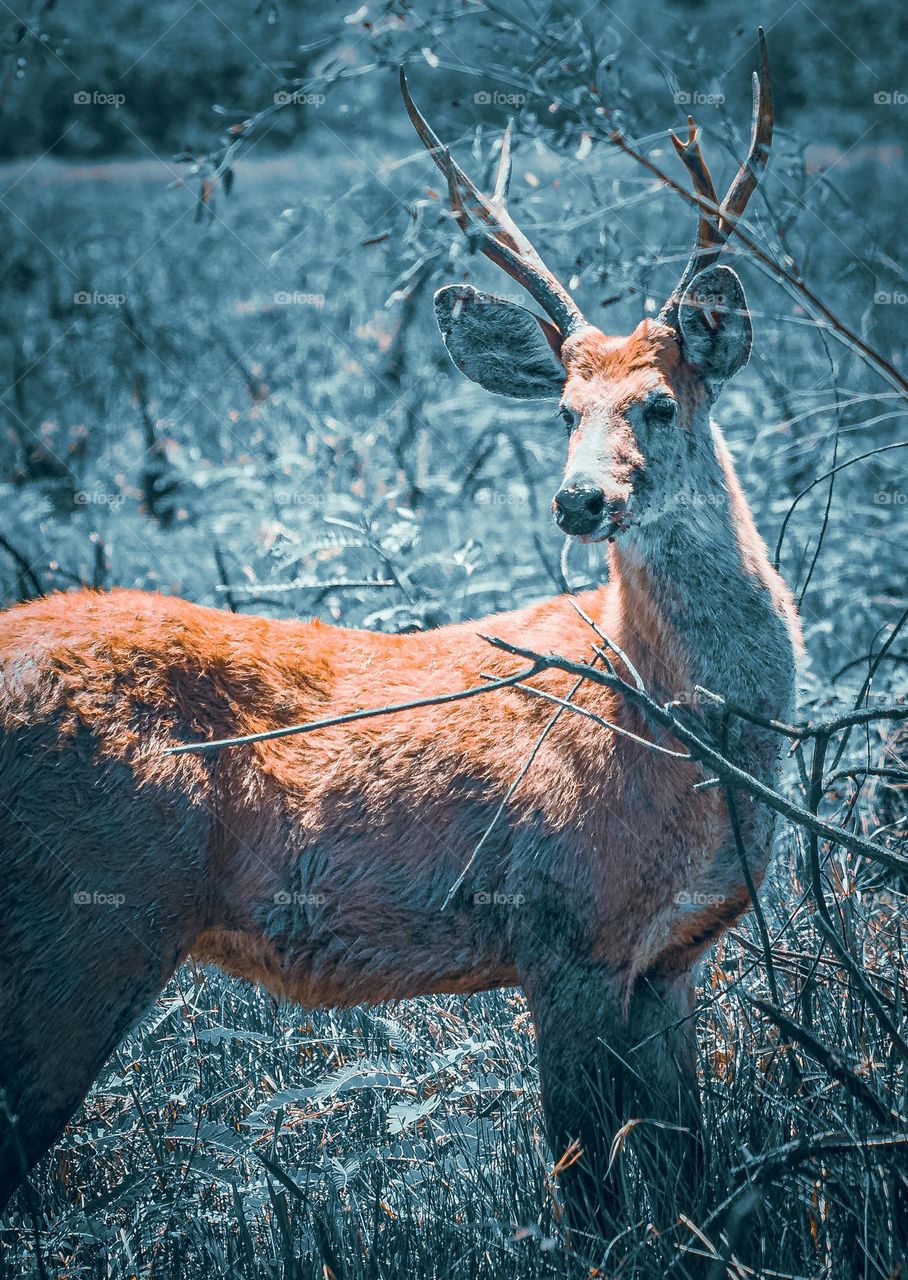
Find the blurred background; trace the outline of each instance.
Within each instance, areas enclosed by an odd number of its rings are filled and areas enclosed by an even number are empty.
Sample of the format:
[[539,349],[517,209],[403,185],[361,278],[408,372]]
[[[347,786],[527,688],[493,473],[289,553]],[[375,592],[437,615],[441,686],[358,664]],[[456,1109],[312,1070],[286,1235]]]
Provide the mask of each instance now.
[[[432,320],[432,291],[462,279],[516,298],[516,287],[476,254],[446,212],[439,176],[405,118],[396,79],[405,64],[415,99],[473,177],[488,181],[508,117],[516,119],[511,209],[595,324],[622,333],[656,310],[679,276],[696,228],[693,210],[609,141],[616,129],[676,180],[687,183],[667,136],[694,113],[720,191],[747,151],[757,23],[766,28],[775,85],[776,137],[769,173],[747,211],[747,230],[777,267],[740,255],[756,333],[753,360],[723,395],[718,412],[763,533],[800,602],[808,644],[803,715],[830,716],[858,703],[903,703],[908,677],[905,576],[908,523],[905,221],[908,12],[873,3],[593,0],[325,0],[323,4],[233,0],[16,1],[0,5],[0,274],[0,592],[4,604],[78,586],[138,586],[228,608],[398,631],[480,616],[602,578],[601,549],[565,548],[547,513],[564,461],[563,429],[549,407],[498,400],[470,384],[450,365]],[[37,1177],[41,1216],[15,1205],[0,1229],[0,1265],[7,1274],[312,1276],[553,1276],[567,1273],[549,1157],[540,1136],[531,1024],[516,992],[311,1017],[218,974],[187,967],[123,1048]],[[766,915],[777,958],[769,987],[757,925],[746,919],[707,961],[700,1017],[704,1083],[713,1141],[703,1223],[727,1201],[747,1267],[730,1275],[895,1276],[905,1245],[904,1070],[904,894],[897,873],[824,849],[822,879],[852,970],[818,927],[801,830],[783,830]],[[823,815],[905,847],[905,738],[896,720],[877,723],[846,743],[838,779],[823,797]],[[663,1276],[628,1182],[634,1275]],[[795,1012],[820,1049],[757,1010],[752,999],[770,995]],[[788,785],[803,800],[805,780],[793,760]]]

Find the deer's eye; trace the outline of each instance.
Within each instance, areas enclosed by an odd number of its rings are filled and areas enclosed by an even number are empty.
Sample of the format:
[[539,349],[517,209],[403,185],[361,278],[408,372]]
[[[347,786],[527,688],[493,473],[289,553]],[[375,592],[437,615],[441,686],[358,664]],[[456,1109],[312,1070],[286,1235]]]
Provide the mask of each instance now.
[[677,406],[676,402],[670,395],[660,394],[648,400],[645,406],[645,413],[648,420],[658,425],[670,425],[676,416]]
[[567,429],[569,434],[574,430],[580,417],[572,410],[566,406],[562,406],[559,411],[561,417]]

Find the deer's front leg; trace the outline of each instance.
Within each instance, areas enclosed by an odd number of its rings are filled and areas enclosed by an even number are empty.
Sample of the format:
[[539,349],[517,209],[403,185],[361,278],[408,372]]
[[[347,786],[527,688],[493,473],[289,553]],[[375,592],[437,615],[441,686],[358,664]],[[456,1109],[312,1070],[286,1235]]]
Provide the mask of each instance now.
[[630,1120],[643,1121],[632,1129],[627,1144],[637,1157],[653,1220],[662,1228],[677,1220],[678,1210],[690,1211],[697,1201],[702,1157],[693,1024],[689,1016],[692,1000],[692,982],[659,983],[643,978],[637,983],[626,1011],[618,983],[603,966],[589,961],[568,958],[522,976],[536,1026],[542,1094],[549,1141],[556,1163],[575,1141],[581,1149],[580,1158],[558,1175],[571,1232],[610,1238],[622,1231],[640,1210],[625,1179],[623,1155],[608,1165],[615,1134]]

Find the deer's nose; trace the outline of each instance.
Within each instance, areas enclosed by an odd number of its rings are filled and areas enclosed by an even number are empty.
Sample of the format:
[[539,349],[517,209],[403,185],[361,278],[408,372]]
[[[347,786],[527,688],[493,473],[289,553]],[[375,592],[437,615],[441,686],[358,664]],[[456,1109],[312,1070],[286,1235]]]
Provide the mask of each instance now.
[[556,523],[565,533],[577,535],[590,533],[599,525],[605,504],[605,496],[603,490],[597,486],[591,484],[577,483],[561,489],[556,494],[553,501],[553,510]]

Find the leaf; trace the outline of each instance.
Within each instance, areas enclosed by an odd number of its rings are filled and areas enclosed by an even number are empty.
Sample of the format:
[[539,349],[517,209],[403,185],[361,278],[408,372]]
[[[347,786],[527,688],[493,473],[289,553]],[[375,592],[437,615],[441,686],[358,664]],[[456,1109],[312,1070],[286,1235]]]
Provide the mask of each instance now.
[[412,1127],[435,1110],[441,1101],[441,1094],[436,1094],[428,1099],[418,1103],[408,1104],[395,1104],[388,1109],[387,1125],[388,1133],[399,1134]]
[[290,1175],[276,1162],[261,1153],[257,1153],[260,1161],[272,1176],[295,1198],[304,1202],[306,1198],[306,1191],[298,1185]]
[[318,1084],[310,1087],[280,1091],[258,1107],[245,1120],[245,1125],[255,1125],[279,1107],[306,1102],[318,1102],[351,1090],[365,1088],[412,1087],[412,1078],[399,1073],[376,1068],[363,1070],[362,1066],[350,1064],[340,1069]]
[[197,1032],[197,1038],[201,1041],[205,1041],[213,1043],[222,1043],[226,1041],[233,1041],[260,1044],[272,1044],[274,1040],[273,1036],[263,1033],[250,1031],[238,1028],[229,1028],[218,1025],[213,1027],[202,1029]]

